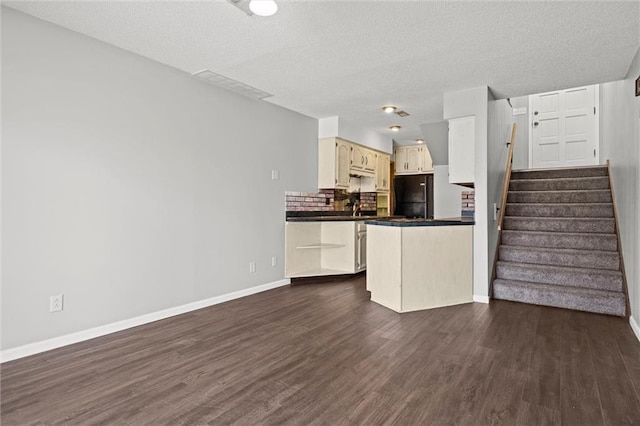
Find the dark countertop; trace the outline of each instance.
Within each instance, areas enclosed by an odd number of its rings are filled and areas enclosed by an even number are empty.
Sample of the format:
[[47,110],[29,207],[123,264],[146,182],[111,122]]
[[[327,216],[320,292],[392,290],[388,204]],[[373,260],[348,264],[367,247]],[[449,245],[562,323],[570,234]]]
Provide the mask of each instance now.
[[401,219],[401,216],[374,216],[370,215],[358,216],[326,216],[321,216],[292,217],[286,217],[286,221],[291,222],[307,222],[330,221],[334,222],[337,221],[363,221],[382,220],[384,219],[388,220],[392,218]]
[[389,218],[370,220],[364,222],[368,225],[404,227],[427,226],[449,226],[470,225],[474,225],[475,223],[474,219],[470,217],[458,217],[454,218],[430,219],[419,218],[415,219],[399,218]]

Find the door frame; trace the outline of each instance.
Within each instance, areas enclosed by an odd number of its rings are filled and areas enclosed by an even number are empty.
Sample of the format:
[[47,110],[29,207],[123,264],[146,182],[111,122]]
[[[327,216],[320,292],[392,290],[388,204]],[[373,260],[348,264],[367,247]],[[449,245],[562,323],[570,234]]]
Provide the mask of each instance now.
[[[596,157],[595,155],[596,164],[600,164],[600,107],[601,109],[600,100],[600,84],[594,84],[594,95],[596,107],[594,135],[596,147]],[[528,96],[528,164],[528,168],[532,170],[533,164],[532,165],[533,152],[533,141],[532,132],[533,126],[532,97],[544,93],[548,93],[548,91],[536,94],[532,94]],[[577,86],[575,88],[584,87],[588,87],[589,85],[585,86]],[[574,88],[567,88],[559,90],[569,90]]]

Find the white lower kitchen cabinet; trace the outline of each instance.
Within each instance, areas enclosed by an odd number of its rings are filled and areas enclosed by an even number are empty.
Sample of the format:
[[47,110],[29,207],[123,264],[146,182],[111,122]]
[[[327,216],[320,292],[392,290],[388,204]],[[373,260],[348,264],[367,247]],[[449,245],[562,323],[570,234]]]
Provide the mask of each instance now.
[[367,269],[367,288],[371,293],[371,300],[381,305],[400,313],[473,302],[473,227],[464,225],[446,226],[388,226],[368,225],[368,247],[369,265]]
[[363,221],[303,221],[299,222],[287,221],[285,225],[285,277],[290,278],[348,274],[360,272],[366,268],[366,226]]

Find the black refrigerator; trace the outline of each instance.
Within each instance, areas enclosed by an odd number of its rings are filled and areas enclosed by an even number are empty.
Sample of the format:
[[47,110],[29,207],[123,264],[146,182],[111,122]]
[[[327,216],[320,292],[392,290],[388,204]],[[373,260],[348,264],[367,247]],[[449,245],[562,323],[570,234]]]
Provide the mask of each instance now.
[[433,205],[433,175],[413,175],[395,176],[394,181],[394,215],[404,216],[410,218],[427,218],[432,219],[434,214]]

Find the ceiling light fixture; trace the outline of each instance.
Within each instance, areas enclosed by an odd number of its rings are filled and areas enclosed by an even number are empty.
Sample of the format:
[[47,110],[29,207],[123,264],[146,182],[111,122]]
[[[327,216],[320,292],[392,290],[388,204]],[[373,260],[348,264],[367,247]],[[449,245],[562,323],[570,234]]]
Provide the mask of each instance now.
[[390,126],[389,129],[394,132],[398,132],[401,128],[401,126],[395,125],[394,126]]
[[250,10],[255,14],[261,16],[270,16],[274,15],[277,11],[278,7],[277,3],[273,0],[251,0],[249,4]]
[[416,142],[419,144],[424,143],[424,139],[419,138],[421,139],[416,139]]
[[382,109],[385,113],[393,113],[397,109],[396,107],[391,105],[386,105],[388,106],[383,106]]

